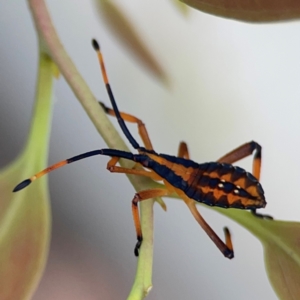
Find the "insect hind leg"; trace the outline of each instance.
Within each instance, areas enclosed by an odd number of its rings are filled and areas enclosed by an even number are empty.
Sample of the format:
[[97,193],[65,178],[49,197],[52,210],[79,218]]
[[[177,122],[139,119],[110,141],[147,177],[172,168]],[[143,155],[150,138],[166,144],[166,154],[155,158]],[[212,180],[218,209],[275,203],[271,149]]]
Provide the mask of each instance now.
[[256,142],[253,141],[246,143],[228,153],[216,161],[220,163],[225,163],[232,164],[246,157],[251,155],[254,151],[256,151],[253,158],[253,162],[252,173],[254,177],[258,180],[260,179],[261,160],[262,152],[262,147]]
[[[262,152],[262,148],[257,142],[253,141],[246,143],[237,148],[225,155],[219,159],[217,161],[221,163],[227,163],[231,164],[250,155],[255,151],[253,158],[252,173],[255,178],[259,181],[260,177],[261,166]],[[268,215],[261,214],[256,212],[256,209],[251,209],[251,213],[255,216],[264,219],[272,220],[273,218],[272,216]]]
[[181,191],[177,189],[175,190],[178,194],[184,201],[190,210],[195,219],[202,228],[222,253],[224,256],[230,259],[234,258],[234,253],[231,239],[231,235],[229,230],[226,226],[224,229],[225,237],[225,243],[221,240],[211,227],[208,224],[204,219],[196,208],[194,200],[193,200],[189,198]]

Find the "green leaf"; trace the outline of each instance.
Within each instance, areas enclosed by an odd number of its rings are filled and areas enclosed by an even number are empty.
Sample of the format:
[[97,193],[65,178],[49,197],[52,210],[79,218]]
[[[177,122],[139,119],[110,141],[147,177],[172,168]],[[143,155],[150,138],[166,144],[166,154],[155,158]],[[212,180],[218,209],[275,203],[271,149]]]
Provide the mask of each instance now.
[[271,22],[298,19],[300,16],[300,2],[297,0],[271,0],[273,1],[265,0],[252,1],[246,0],[198,0],[181,0],[181,1],[194,8],[204,12],[218,16],[250,22]]
[[46,54],[40,54],[39,71],[35,109],[32,124],[28,141],[24,151],[13,163],[0,172],[0,293],[0,299],[13,300],[29,299],[32,295],[38,283],[43,271],[48,253],[50,232],[50,214],[48,188],[46,178],[42,178],[34,185],[17,193],[12,192],[14,186],[24,179],[33,174],[38,170],[45,168],[47,161],[48,151],[49,129],[51,113],[51,108],[53,72],[53,62]]
[[113,1],[109,0],[95,0],[97,7],[101,20],[103,20],[111,31],[126,48],[129,49],[132,54],[141,62],[144,67],[158,79],[166,85],[168,86],[169,82],[168,76],[160,64],[155,57],[148,48],[141,37],[140,37],[131,21],[125,14]]
[[280,299],[300,299],[300,242],[299,238],[300,236],[300,224],[295,222],[283,222],[277,221],[269,224],[273,231],[276,232],[278,237],[281,237],[279,242],[283,244],[280,248],[270,239],[263,241],[265,252],[265,259],[266,269],[271,283],[275,291]]
[[300,222],[293,222],[272,220],[268,220],[255,217],[249,212],[230,209],[226,210],[217,208],[217,210],[221,213],[231,218],[246,228],[256,236],[262,243],[264,248],[264,252],[266,269],[269,279],[275,291],[280,299],[300,299]]

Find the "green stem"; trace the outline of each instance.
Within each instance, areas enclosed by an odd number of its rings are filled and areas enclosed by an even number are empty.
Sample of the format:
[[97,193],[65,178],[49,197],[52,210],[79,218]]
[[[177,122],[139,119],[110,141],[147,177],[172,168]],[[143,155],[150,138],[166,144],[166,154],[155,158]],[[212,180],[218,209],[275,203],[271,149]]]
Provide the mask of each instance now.
[[[63,47],[52,24],[50,17],[45,4],[43,0],[28,0],[29,5],[32,13],[39,36],[43,40],[46,50],[56,64],[96,128],[103,138],[109,147],[122,150],[129,151],[124,142],[103,111],[100,107],[97,101],[72,61]],[[151,277],[152,279],[153,251],[153,207],[154,199],[141,203],[140,208],[141,223],[143,234],[143,241],[138,262],[136,277],[128,299],[142,299],[148,292],[152,286]],[[149,188],[149,182],[151,185],[151,180],[144,178],[140,178],[136,176],[127,176],[136,190],[140,190]],[[133,168],[132,162],[121,160],[121,165],[128,168]]]

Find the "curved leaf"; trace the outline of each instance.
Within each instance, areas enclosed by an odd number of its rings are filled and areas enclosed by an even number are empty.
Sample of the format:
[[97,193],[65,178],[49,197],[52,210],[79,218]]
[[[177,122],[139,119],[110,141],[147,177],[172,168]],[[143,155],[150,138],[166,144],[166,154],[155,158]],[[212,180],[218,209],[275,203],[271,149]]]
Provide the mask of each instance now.
[[257,1],[245,0],[182,0],[181,1],[194,8],[204,12],[218,16],[250,22],[270,22],[297,19],[300,17],[300,2],[296,0],[259,0]]
[[254,217],[251,213],[244,211],[216,209],[221,213],[231,218],[252,232],[262,243],[264,247],[264,251],[266,270],[270,281],[275,291],[280,299],[300,299],[300,222],[295,222],[268,220]]
[[295,222],[281,222],[277,221],[269,224],[274,232],[280,237],[283,247],[279,247],[274,244],[272,240],[267,240],[263,241],[265,252],[265,259],[266,269],[271,283],[275,291],[280,299],[300,299],[300,238],[300,224]]
[[29,299],[32,295],[37,285],[43,271],[48,252],[50,231],[50,215],[48,189],[46,179],[42,179],[34,186],[16,194],[12,193],[14,186],[29,175],[46,166],[48,152],[49,129],[51,110],[53,63],[46,54],[40,54],[39,77],[37,89],[36,102],[35,110],[29,139],[25,150],[15,162],[0,172],[0,292],[0,299],[13,300]]

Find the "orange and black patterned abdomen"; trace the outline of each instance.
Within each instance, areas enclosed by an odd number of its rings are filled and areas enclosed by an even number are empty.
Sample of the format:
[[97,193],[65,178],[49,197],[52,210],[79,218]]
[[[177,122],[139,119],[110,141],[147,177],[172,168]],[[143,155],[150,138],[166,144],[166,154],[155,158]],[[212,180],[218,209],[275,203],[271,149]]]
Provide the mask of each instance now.
[[214,162],[198,164],[190,160],[164,154],[156,154],[146,153],[146,155],[134,155],[134,160],[140,163],[145,167],[151,169],[162,178],[170,183],[172,186],[181,190],[190,198],[196,201],[204,203],[211,206],[217,206],[225,208],[253,209],[266,207],[266,203],[263,190],[257,179],[250,173],[241,168],[233,166],[230,164]]
[[259,182],[252,174],[245,171],[244,169],[230,165],[230,164],[212,162],[198,165],[198,168],[195,168],[189,177],[186,188],[184,190],[185,194],[190,198],[196,201],[204,203],[211,206],[219,206],[225,208],[229,208],[252,209],[265,207],[266,203],[263,190]]

